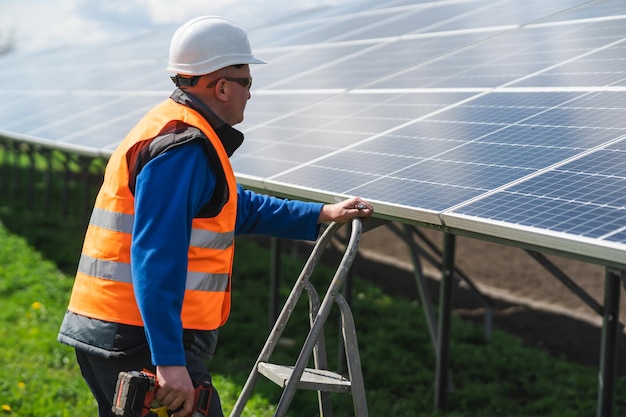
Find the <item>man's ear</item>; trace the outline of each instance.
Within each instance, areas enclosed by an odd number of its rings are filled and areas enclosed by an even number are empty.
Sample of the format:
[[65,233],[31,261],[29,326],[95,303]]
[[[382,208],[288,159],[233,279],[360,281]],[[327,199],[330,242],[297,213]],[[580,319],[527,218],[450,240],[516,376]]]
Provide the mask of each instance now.
[[215,96],[218,100],[224,101],[228,101],[228,96],[226,91],[228,88],[227,83],[222,79],[214,86]]

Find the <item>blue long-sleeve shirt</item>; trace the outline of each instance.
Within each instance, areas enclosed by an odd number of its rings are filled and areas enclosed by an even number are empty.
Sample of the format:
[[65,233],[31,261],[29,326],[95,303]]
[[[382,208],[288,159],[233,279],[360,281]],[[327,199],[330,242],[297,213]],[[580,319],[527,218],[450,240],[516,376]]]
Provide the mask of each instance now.
[[[206,202],[210,200],[217,182],[200,143],[192,142],[165,152],[149,162],[137,176],[135,192],[135,217],[131,250],[131,266],[136,299],[143,319],[154,365],[185,365],[185,356],[182,341],[182,325],[180,316],[187,272],[187,255],[192,220]],[[271,235],[284,238],[314,240],[319,232],[318,219],[322,204],[280,199],[256,193],[238,186],[238,203],[235,234]]]

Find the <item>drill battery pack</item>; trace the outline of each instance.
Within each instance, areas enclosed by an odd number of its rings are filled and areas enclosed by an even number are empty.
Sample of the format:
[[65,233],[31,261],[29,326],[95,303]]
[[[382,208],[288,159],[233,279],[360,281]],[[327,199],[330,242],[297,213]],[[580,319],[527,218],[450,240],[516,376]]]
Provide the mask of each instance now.
[[[115,415],[123,417],[167,417],[171,415],[172,411],[155,400],[155,394],[159,387],[156,376],[147,370],[135,371],[120,372],[118,376],[112,409]],[[210,382],[195,384],[194,407],[192,417],[204,417],[208,416],[212,390]]]
[[144,417],[149,415],[151,411],[150,406],[154,398],[154,395],[158,385],[157,384],[156,376],[147,371],[129,371],[119,373],[114,397],[112,410],[116,415],[124,417]]

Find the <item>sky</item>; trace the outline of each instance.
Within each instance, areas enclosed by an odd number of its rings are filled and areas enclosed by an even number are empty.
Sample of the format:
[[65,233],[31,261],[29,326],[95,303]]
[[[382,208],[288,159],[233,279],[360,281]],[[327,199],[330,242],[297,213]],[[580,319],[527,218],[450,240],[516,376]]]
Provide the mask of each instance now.
[[327,5],[336,0],[145,0],[0,0],[0,44],[11,38],[16,51],[32,52],[70,44],[107,41],[163,26],[177,26],[189,19],[201,15],[218,15],[231,19],[244,28],[254,27],[255,22],[271,17],[277,11],[288,13],[304,9]]

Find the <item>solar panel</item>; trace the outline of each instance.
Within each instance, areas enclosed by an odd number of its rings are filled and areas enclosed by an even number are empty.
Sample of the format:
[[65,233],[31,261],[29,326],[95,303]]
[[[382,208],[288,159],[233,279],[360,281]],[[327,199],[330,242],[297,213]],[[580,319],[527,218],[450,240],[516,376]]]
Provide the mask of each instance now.
[[[590,2],[581,0],[421,1],[352,2],[261,22],[249,31],[254,50],[271,64],[253,67],[254,86],[244,122],[240,126],[247,139],[231,159],[239,180],[245,185],[284,195],[330,201],[355,193],[375,203],[378,215],[406,222],[426,223],[478,235],[490,235],[520,244],[531,244],[586,257],[602,263],[625,265],[622,254],[626,247],[623,157],[626,132],[626,23],[626,4],[620,0]],[[108,155],[148,108],[167,97],[173,87],[164,68],[173,26],[96,47],[77,46],[28,55],[15,54],[0,58],[0,133],[85,153]]]

